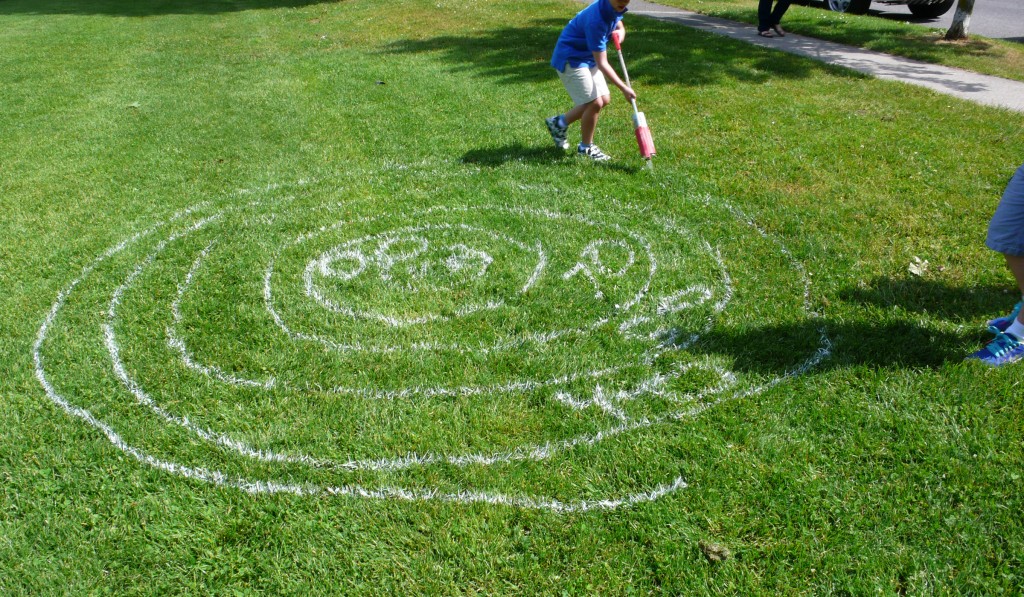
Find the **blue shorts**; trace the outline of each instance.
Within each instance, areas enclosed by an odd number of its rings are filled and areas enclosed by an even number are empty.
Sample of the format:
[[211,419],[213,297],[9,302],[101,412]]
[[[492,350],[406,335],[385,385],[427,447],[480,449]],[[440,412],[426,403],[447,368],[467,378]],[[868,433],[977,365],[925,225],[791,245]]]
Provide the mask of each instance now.
[[995,251],[1013,256],[1024,256],[1024,165],[1022,165],[1012,177],[990,222],[985,245]]

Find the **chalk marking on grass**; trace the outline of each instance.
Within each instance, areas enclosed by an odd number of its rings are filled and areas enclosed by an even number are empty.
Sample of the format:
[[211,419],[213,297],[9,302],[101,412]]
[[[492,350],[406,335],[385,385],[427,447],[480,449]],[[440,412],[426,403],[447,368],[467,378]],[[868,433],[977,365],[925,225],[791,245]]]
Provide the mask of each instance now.
[[[394,470],[440,463],[464,466],[469,464],[488,465],[524,460],[541,460],[549,458],[554,454],[583,445],[591,446],[608,437],[638,428],[632,425],[622,410],[612,404],[606,397],[603,388],[598,384],[595,389],[593,398],[588,401],[577,400],[565,393],[556,394],[555,399],[575,407],[583,408],[594,405],[626,424],[596,435],[582,435],[570,441],[528,446],[508,452],[493,454],[472,454],[463,456],[425,455],[412,454],[392,459],[363,460],[340,463],[304,455],[296,456],[255,449],[227,436],[213,434],[206,430],[200,430],[185,419],[183,426],[198,432],[201,437],[237,451],[243,455],[267,461],[304,463],[323,468],[338,468],[354,470]],[[646,394],[665,396],[663,389],[665,377],[655,374],[652,379],[643,382],[633,391],[618,391],[614,396],[617,401],[632,400]],[[727,388],[734,383],[735,377],[712,365],[721,377],[722,384],[693,395],[667,394],[671,400],[678,403],[690,403]],[[694,289],[685,289],[658,300],[658,308],[664,312],[673,312],[694,304],[678,301],[683,297],[694,293]],[[433,395],[443,395],[451,392],[437,388],[417,388],[409,390],[409,394],[426,393]],[[723,309],[731,293],[731,287],[715,306],[717,311]],[[477,395],[487,391],[479,388],[461,388],[462,395],[471,394]],[[642,420],[640,427],[648,426],[663,421],[665,416],[652,420]],[[728,272],[720,256],[716,254],[716,260],[723,271]],[[677,377],[693,367],[677,368]],[[153,262],[156,254],[165,247],[165,243],[146,261]],[[696,289],[705,298],[710,290]],[[672,347],[667,343],[662,345],[662,351]]]
[[[273,280],[277,258],[286,250],[331,231],[349,225],[373,222],[383,218],[378,216],[341,221],[320,227],[314,232],[301,234],[293,241],[282,246],[269,261],[264,274],[264,305],[277,326],[292,339],[318,343],[327,348],[341,352],[364,352],[385,354],[412,350],[433,352],[446,351],[464,354],[486,355],[495,352],[505,351],[531,343],[546,344],[565,337],[591,333],[609,323],[609,318],[599,318],[582,327],[557,329],[544,332],[530,332],[510,341],[497,342],[487,346],[479,346],[454,342],[443,344],[436,342],[420,342],[397,346],[366,345],[356,342],[340,342],[322,335],[293,330],[286,323],[274,305]],[[623,236],[627,236],[643,247],[649,262],[648,272],[641,287],[629,300],[615,306],[615,313],[623,313],[635,307],[648,292],[657,270],[657,261],[650,243],[641,235],[616,224],[602,224],[578,214],[564,214],[550,210],[491,205],[479,207],[459,207],[439,206],[411,213],[406,217],[425,216],[435,213],[463,213],[473,211],[498,211],[520,216],[542,217],[551,220],[567,219],[594,228],[611,228]],[[548,259],[542,254],[535,273],[524,288],[528,288],[537,280]]]
[[[579,445],[592,445],[607,436],[603,434],[593,437],[581,436],[582,443],[548,444],[502,454],[483,455],[479,454],[455,457],[432,455],[403,457],[384,464],[380,461],[353,461],[338,463],[305,455],[292,455],[254,448],[227,435],[214,432],[194,424],[185,417],[178,417],[159,407],[130,375],[120,358],[120,350],[114,330],[117,309],[125,292],[143,272],[169,244],[205,227],[210,223],[221,219],[222,213],[200,221],[182,232],[175,233],[163,241],[134,269],[125,282],[116,289],[108,307],[108,320],[103,326],[108,350],[118,378],[140,404],[148,407],[161,418],[190,431],[202,439],[235,451],[241,455],[263,461],[306,464],[319,468],[390,470],[442,462],[463,466],[467,464],[494,464],[526,459],[545,459],[557,452]],[[180,318],[180,310],[173,307],[180,303],[181,294],[192,283],[196,271],[213,246],[211,242],[200,254],[193,264],[172,306],[172,312]],[[602,388],[598,385],[590,402],[621,421],[627,422],[625,414],[604,398]],[[178,339],[171,343],[172,347],[183,348],[185,343]],[[625,431],[629,427],[623,427],[614,433]],[[632,396],[637,396],[648,390],[644,389]],[[269,381],[262,384],[249,384],[268,386]],[[616,395],[621,398],[625,395],[621,392]]]
[[[695,417],[724,402],[757,394],[807,372],[831,356],[831,342],[823,326],[819,326],[820,347],[799,365],[765,382],[727,392],[736,384],[736,375],[709,361],[679,365],[671,376],[656,374],[632,389],[609,393],[597,383],[590,403],[619,419],[620,423],[598,432],[540,445],[524,446],[501,454],[456,456],[410,455],[396,459],[379,459],[374,470],[395,470],[406,466],[445,463],[458,465],[507,463],[517,460],[543,460],[555,453],[583,446],[592,446],[611,437],[669,421]],[[125,442],[112,427],[60,395],[47,377],[41,348],[71,294],[104,261],[132,246],[162,227],[203,208],[195,206],[110,248],[88,265],[58,296],[39,329],[33,349],[36,376],[49,399],[67,413],[98,429],[114,446],[149,466],[191,479],[234,488],[251,493],[292,493],[298,495],[324,495],[417,501],[436,500],[467,504],[480,503],[546,510],[559,513],[614,509],[650,501],[687,487],[681,477],[648,491],[613,499],[564,501],[547,498],[482,491],[447,493],[431,489],[406,489],[387,486],[373,489],[355,485],[290,484],[264,480],[250,480],[199,467],[190,467],[155,457]],[[127,385],[140,403],[153,402],[130,377],[120,360],[114,328],[117,311],[125,291],[167,245],[220,219],[222,212],[198,221],[157,244],[157,249],[133,269],[124,283],[113,293],[102,328],[117,376]],[[697,405],[654,417],[630,420],[615,403],[635,399],[643,395],[663,396],[681,404]],[[683,395],[666,390],[667,377],[675,378],[696,367],[704,367],[719,374],[720,384],[689,395]],[[804,267],[785,246],[728,203],[721,202],[735,217],[753,228],[765,239],[775,244],[804,281],[803,303],[805,312],[814,319],[820,316],[811,309],[810,279]],[[663,298],[659,305],[666,313],[690,305],[681,299],[698,291],[703,303],[714,294],[692,287]],[[176,324],[180,319],[180,299],[214,245],[210,242],[193,263],[172,307]],[[633,302],[617,307],[625,311],[636,304],[649,290],[656,266],[649,243],[644,248],[651,254],[650,277]],[[203,438],[237,449],[238,445],[225,436]],[[727,282],[726,294],[715,304],[725,306],[732,293],[731,282]],[[316,464],[316,460],[297,457],[296,462]],[[250,456],[267,457],[268,452],[256,450]],[[176,418],[168,414],[175,421],[190,425],[186,418]],[[560,400],[575,401],[569,395],[560,395]],[[542,210],[525,210],[525,213],[549,213]],[[270,276],[268,272],[264,278],[265,289],[269,284]],[[719,395],[717,400],[703,401],[708,396]],[[186,350],[182,341],[178,347],[180,352]],[[704,197],[709,206],[712,198]]]
[[[359,263],[357,270],[334,275],[346,282],[364,272],[369,263],[377,264],[381,279],[387,281],[391,279],[391,271],[397,263],[414,259],[428,250],[429,244],[427,238],[415,237],[415,233],[456,228],[489,236],[494,240],[509,243],[527,253],[537,250],[537,263],[533,269],[533,274],[518,293],[523,294],[536,280],[546,261],[542,246],[531,247],[508,236],[474,226],[442,224],[430,224],[420,226],[407,227],[350,240],[329,250],[307,263],[303,276],[306,294],[328,310],[356,319],[377,321],[393,327],[404,327],[433,322],[451,321],[451,317],[436,313],[430,313],[416,317],[398,317],[375,312],[355,309],[337,303],[326,296],[320,289],[313,278],[313,272],[335,273],[329,264],[343,257],[351,258]],[[493,300],[480,304],[461,305],[455,312],[457,316],[466,316],[481,311],[498,309],[505,306],[505,300]],[[417,247],[414,251],[390,255],[387,250],[396,243],[407,239],[417,241]],[[361,244],[380,240],[378,247],[372,256],[367,256],[358,248]],[[480,252],[486,268],[494,260],[488,254]],[[474,251],[468,247],[461,245],[467,253]],[[456,260],[455,267],[462,267],[462,262]]]

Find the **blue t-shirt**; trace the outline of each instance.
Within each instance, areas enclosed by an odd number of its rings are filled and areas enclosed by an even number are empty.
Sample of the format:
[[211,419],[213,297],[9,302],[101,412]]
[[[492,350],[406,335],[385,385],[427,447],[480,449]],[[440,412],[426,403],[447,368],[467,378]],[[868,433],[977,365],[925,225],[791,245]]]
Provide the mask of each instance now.
[[550,64],[561,72],[567,63],[574,68],[582,66],[593,68],[596,64],[592,53],[605,51],[611,32],[627,11],[616,13],[609,0],[597,0],[577,14],[563,30],[557,41]]

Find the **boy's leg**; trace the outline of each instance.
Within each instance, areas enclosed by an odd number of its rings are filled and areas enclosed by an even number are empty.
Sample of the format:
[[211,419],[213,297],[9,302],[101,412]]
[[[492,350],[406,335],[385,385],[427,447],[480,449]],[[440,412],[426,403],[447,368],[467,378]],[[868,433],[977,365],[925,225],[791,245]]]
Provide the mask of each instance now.
[[[1020,167],[1011,179],[990,223],[985,245],[1003,254],[1007,264],[1018,285],[1018,289],[1024,294],[1024,166]],[[1016,317],[1010,316],[991,321],[990,325],[996,333],[995,339],[984,348],[970,355],[967,359],[976,359],[989,365],[998,366],[1024,359],[1024,319],[1020,314],[1019,304],[1015,309]]]
[[1004,257],[1006,261],[1007,265],[1014,277],[1023,296],[1024,294],[1024,256],[1005,254]]
[[[1016,322],[1020,327],[1015,328],[1017,332],[1024,334],[1024,311],[1021,306],[1024,306],[1024,257],[1005,254],[1004,257],[1007,265],[1014,277],[1017,283],[1021,293],[1021,301],[1016,304],[1011,312],[1007,315],[998,317],[988,321],[986,325],[991,332],[996,334],[1007,332]],[[1024,335],[1018,335],[1018,337],[1024,338]]]
[[598,68],[580,67],[576,68],[566,65],[563,71],[559,72],[559,77],[574,103],[574,107],[563,116],[567,125],[577,121],[581,121],[582,137],[583,144],[588,145],[592,144],[600,111],[610,102],[610,93],[603,75]]
[[565,119],[567,123],[571,123],[577,120],[581,121],[581,142],[585,145],[591,145],[593,140],[601,110],[610,102],[610,96],[606,95],[598,98],[589,103],[577,106],[565,114]]
[[601,110],[609,103],[610,97],[606,95],[590,103],[581,118],[581,142],[584,146],[593,144],[594,135]]
[[[1010,255],[1004,255],[1007,265],[1014,277],[1017,283],[1022,296],[1022,302],[1024,302],[1024,256]],[[1015,323],[1020,326],[1024,326],[1024,310],[1018,310]],[[1020,327],[1014,329],[1020,330]],[[1024,338],[1021,334],[1020,338]]]
[[[1024,296],[1024,164],[1015,173],[1008,184],[990,222],[985,243],[987,247],[1004,255],[1007,265],[1014,277],[1020,291]],[[1014,317],[1009,316],[990,321],[989,325],[999,331],[1005,331],[1013,322]]]

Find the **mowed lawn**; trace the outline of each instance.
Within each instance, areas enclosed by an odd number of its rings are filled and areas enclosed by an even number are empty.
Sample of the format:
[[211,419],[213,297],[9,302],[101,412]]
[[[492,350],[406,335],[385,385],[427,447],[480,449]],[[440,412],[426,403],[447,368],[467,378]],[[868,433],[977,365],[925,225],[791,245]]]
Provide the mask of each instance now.
[[993,370],[962,359],[988,340],[983,321],[1006,313],[1018,298],[1000,257],[983,247],[986,224],[1011,174],[1024,160],[1024,117],[635,16],[627,17],[626,59],[658,149],[651,171],[638,155],[628,106],[615,91],[596,140],[615,160],[595,165],[553,147],[542,120],[570,106],[547,61],[560,28],[582,6],[571,1],[409,0],[158,2],[4,0],[0,13],[0,593],[377,594],[1012,594],[1024,591],[1023,364]]

